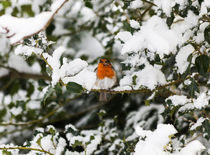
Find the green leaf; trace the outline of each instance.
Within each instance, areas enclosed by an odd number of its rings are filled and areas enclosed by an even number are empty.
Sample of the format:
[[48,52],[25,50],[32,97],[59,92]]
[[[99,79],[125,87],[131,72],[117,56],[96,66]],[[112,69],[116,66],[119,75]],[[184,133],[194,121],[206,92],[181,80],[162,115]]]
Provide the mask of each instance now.
[[45,104],[45,103],[48,97],[53,93],[54,89],[52,86],[49,86],[47,91],[44,96],[43,101],[44,106]]
[[32,83],[29,83],[29,88],[27,90],[27,97],[30,97],[31,95],[34,91],[34,87]]
[[132,78],[132,81],[133,85],[136,85],[137,76],[135,74]]
[[93,8],[93,6],[91,2],[87,0],[85,2],[85,6],[91,9]]
[[12,153],[6,150],[3,150],[2,153],[2,155],[12,155]]
[[52,128],[50,128],[49,131],[50,134],[55,135],[56,133],[56,131]]
[[12,87],[10,89],[10,94],[13,95],[18,92],[18,91],[20,87],[20,85],[18,81],[14,81],[16,82],[12,83]]
[[208,70],[209,66],[209,59],[207,55],[201,55],[197,57],[195,61],[195,64],[197,69],[200,74],[205,76]]
[[68,92],[73,93],[81,93],[83,91],[83,87],[80,85],[74,82],[69,82],[66,87],[68,91]]
[[209,42],[207,43],[210,44],[210,25],[206,27],[204,31],[204,37],[205,41]]
[[41,141],[42,137],[40,136],[38,140],[36,142],[40,147],[41,145]]
[[23,14],[25,12],[30,16],[34,16],[34,12],[32,10],[32,6],[30,5],[22,5],[21,7]]
[[175,17],[172,11],[170,18],[169,16],[166,20],[167,25],[170,27],[171,26],[173,22]]
[[58,95],[61,95],[62,93],[62,89],[60,83],[57,83],[55,86],[55,90]]
[[150,104],[150,100],[145,100],[144,102],[146,106],[149,106]]
[[189,87],[189,92],[191,97],[194,97],[195,95],[195,91],[198,91],[197,82],[196,84],[195,79],[192,79],[191,84]]
[[0,110],[0,121],[2,121],[4,116],[5,116],[7,112],[8,111],[4,108]]
[[209,120],[205,120],[202,124],[203,128],[204,126],[204,131],[208,134],[205,134],[205,137],[208,141],[210,138],[210,121]]
[[3,8],[7,8],[11,6],[11,2],[9,1],[4,0],[6,1],[1,1],[0,4],[4,5],[3,6]]

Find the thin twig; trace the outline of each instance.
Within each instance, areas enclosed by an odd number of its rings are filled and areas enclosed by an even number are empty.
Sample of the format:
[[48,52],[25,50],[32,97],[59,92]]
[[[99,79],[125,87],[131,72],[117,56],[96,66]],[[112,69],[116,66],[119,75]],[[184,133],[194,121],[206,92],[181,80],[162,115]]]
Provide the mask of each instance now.
[[45,150],[35,148],[27,147],[23,147],[17,146],[19,147],[8,147],[0,148],[0,150],[17,150],[15,149],[22,150],[30,150],[37,151],[49,154],[49,155],[53,155],[53,154]]
[[40,79],[49,80],[50,82],[51,78],[52,77],[46,76],[48,75],[36,74],[32,73],[20,72],[14,68],[7,66],[3,66],[5,65],[0,64],[0,68],[4,68],[9,70],[11,73],[11,74],[0,77],[1,78],[7,77],[8,76],[12,76],[10,77],[17,79],[15,78],[30,79]]

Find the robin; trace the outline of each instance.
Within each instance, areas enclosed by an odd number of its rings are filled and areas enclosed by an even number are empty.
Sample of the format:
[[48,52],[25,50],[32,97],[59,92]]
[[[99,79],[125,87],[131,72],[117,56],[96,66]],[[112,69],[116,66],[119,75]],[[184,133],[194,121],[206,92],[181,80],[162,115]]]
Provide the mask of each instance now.
[[[111,88],[116,84],[117,80],[116,72],[115,71],[111,63],[108,59],[104,58],[101,58],[98,64],[98,67],[96,69],[96,77],[97,77],[96,81],[96,85],[98,88],[106,90]],[[107,100],[107,94],[109,93],[101,91],[103,92],[100,92],[99,101],[104,102],[108,101]]]

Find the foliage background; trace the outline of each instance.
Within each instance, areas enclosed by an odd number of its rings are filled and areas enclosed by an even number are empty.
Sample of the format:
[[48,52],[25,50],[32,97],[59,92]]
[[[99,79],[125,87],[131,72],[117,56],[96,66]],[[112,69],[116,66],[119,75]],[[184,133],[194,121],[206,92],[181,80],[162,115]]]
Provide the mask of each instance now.
[[[139,135],[137,127],[147,130],[154,131],[159,124],[172,124],[176,130],[174,137],[169,139],[164,148],[158,148],[165,153],[175,154],[194,140],[198,140],[206,148],[192,151],[193,146],[188,148],[193,155],[200,151],[204,154],[209,154],[209,140],[210,136],[209,105],[209,82],[210,18],[209,14],[210,6],[207,0],[166,1],[148,1],[144,0],[140,1],[100,0],[95,1],[81,0],[69,0],[59,11],[46,30],[25,39],[17,45],[11,45],[5,35],[0,34],[0,99],[1,103],[0,110],[0,143],[5,154],[38,153],[31,148],[36,148],[39,153],[48,154],[67,154],[71,153],[92,154],[145,154],[138,149],[137,143],[145,140],[148,135]],[[62,46],[65,50],[56,63],[64,64],[65,60],[72,61],[79,58],[87,62],[89,71],[93,72],[97,65],[99,57],[105,56],[111,60],[118,74],[119,84],[115,90],[111,90],[112,96],[110,101],[106,103],[98,103],[98,97],[100,90],[94,89],[89,90],[83,84],[70,81],[66,86],[61,80],[55,84],[50,83],[53,78],[53,67],[47,59],[34,51],[30,54],[24,52],[23,45],[38,48],[52,56],[55,50]],[[7,1],[3,0],[0,3],[0,15],[9,14],[16,17],[33,17],[42,12],[50,10],[52,0],[32,0],[28,1],[18,0]],[[85,78],[90,81],[91,75],[82,78],[78,77],[79,81]],[[21,51],[18,56],[17,47]],[[141,36],[146,40],[141,42]],[[158,39],[164,39],[164,44]],[[157,136],[153,138],[162,141]],[[4,147],[11,147],[11,149],[4,149]],[[148,146],[153,149],[152,143]],[[132,41],[127,40],[132,37]]]

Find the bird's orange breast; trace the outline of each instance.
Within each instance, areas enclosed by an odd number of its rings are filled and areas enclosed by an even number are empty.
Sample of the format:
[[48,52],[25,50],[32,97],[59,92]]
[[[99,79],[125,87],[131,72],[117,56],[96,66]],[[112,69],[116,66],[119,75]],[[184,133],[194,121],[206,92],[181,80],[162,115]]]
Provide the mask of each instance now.
[[98,64],[97,73],[97,78],[100,79],[104,79],[105,77],[112,78],[115,76],[115,72],[112,67],[111,65],[106,66],[101,63]]

